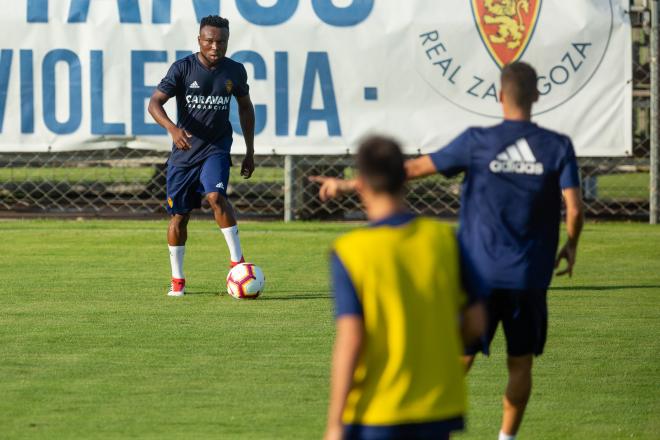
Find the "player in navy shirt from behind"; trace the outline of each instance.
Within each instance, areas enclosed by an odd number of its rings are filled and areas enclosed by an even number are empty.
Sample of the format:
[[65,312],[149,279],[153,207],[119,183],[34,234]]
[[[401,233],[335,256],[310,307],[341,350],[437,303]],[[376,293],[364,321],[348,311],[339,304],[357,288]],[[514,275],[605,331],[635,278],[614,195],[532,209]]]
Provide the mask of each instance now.
[[[572,143],[568,137],[540,127],[531,121],[531,107],[538,98],[536,71],[530,66],[519,62],[505,67],[502,72],[500,97],[505,120],[492,128],[469,128],[443,149],[407,163],[407,175],[413,179],[438,172],[448,177],[464,172],[461,202],[459,238],[492,290],[488,303],[489,325],[486,344],[490,344],[498,324],[502,322],[507,344],[509,380],[503,399],[503,416],[499,439],[510,440],[517,434],[531,390],[532,357],[543,352],[547,331],[547,311],[546,292],[551,280],[553,270],[562,258],[567,260],[567,267],[557,274],[572,273],[583,217],[578,168]],[[562,193],[566,204],[566,226],[568,239],[557,255]],[[475,353],[485,347],[474,346],[467,351],[465,360],[468,368],[473,364]]]
[[[568,265],[556,275],[572,274],[583,217],[578,168],[572,143],[568,137],[540,127],[531,121],[532,104],[538,100],[537,77],[533,67],[517,61],[502,70],[500,100],[504,114],[504,121],[493,127],[467,129],[447,146],[434,153],[406,162],[407,178],[414,179],[438,172],[448,177],[464,173],[461,200],[459,238],[466,252],[492,291],[487,303],[489,318],[486,342],[467,350],[465,360],[467,368],[471,366],[478,351],[486,351],[501,321],[507,342],[509,380],[503,400],[504,411],[499,439],[514,440],[531,392],[531,375],[533,356],[542,354],[547,334],[547,313],[546,292],[551,280],[553,270],[563,258]],[[322,183],[320,194],[323,200],[355,189],[355,182],[331,178],[316,178],[312,180]],[[566,205],[566,226],[568,239],[557,255],[562,194]]]
[[[246,71],[243,65],[225,56],[229,38],[229,24],[227,20],[218,16],[209,16],[202,19],[198,38],[199,52],[174,62],[152,95],[148,108],[155,121],[168,130],[173,142],[172,151],[167,163],[167,209],[171,217],[168,232],[168,241],[172,271],[172,282],[168,296],[183,296],[185,289],[185,279],[183,268],[188,223],[191,211],[201,206],[202,195],[206,197],[229,248],[231,266],[244,261],[234,212],[227,199],[226,193],[231,163],[232,127],[229,121],[229,109],[232,96],[237,100],[241,127],[246,145],[246,154],[241,166],[241,175],[248,179],[254,171],[254,108],[250,98]],[[166,113],[163,106],[172,96],[176,99],[178,118],[176,125]]]

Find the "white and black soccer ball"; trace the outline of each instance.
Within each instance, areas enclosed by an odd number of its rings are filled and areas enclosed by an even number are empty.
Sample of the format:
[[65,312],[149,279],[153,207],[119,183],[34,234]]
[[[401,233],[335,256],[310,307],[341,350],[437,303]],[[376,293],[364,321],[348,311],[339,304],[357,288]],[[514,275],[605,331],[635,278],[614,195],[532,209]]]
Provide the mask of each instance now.
[[265,278],[262,269],[251,263],[241,263],[232,268],[227,276],[226,281],[227,293],[231,296],[237,299],[254,299],[258,297],[264,289],[265,283]]

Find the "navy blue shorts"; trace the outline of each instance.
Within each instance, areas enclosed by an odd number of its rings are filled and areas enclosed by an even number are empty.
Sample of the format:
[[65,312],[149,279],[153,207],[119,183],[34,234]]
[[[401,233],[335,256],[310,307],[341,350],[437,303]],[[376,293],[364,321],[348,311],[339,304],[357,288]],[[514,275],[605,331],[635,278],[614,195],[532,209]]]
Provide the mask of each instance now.
[[167,210],[170,215],[177,214],[186,214],[195,209],[200,208],[203,195],[216,192],[225,197],[228,183],[231,164],[230,154],[217,154],[208,157],[200,163],[190,167],[179,167],[168,164],[167,173]]
[[537,356],[542,354],[547,336],[548,313],[547,309],[546,290],[532,289],[526,290],[494,289],[485,304],[487,309],[488,323],[486,333],[483,340],[465,350],[465,354],[473,355],[480,351],[488,354],[490,345],[500,322],[502,322],[507,346],[507,355],[512,356],[520,356],[532,354]]
[[415,423],[385,426],[359,425],[361,424],[346,425],[344,429],[344,440],[430,440],[444,440],[448,439],[451,432],[464,430],[464,421],[462,416],[450,419],[435,422]]

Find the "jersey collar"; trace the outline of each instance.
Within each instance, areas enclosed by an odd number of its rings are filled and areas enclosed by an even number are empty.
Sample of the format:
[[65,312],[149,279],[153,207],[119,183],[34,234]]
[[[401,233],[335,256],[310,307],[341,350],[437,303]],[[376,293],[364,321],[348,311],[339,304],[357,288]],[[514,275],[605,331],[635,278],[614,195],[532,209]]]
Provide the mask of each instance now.
[[209,72],[216,72],[220,69],[219,68],[224,62],[226,58],[226,56],[225,56],[218,61],[213,68],[210,68],[204,65],[202,61],[199,58],[199,52],[195,52],[193,55],[196,62],[201,68]]
[[530,120],[518,120],[504,119],[502,123],[504,124],[521,126],[528,125],[536,125],[535,123]]
[[400,226],[410,222],[415,219],[418,215],[408,212],[404,212],[391,215],[383,219],[369,223],[369,227],[388,226]]

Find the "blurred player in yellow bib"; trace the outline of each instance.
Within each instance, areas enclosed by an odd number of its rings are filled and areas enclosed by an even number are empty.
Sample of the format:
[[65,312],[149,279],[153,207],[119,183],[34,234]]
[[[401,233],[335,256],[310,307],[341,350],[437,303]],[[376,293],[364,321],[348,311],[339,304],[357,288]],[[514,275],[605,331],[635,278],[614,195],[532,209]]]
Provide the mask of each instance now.
[[357,188],[371,224],[340,237],[334,244],[331,260],[333,288],[335,296],[337,332],[333,356],[331,391],[326,439],[447,439],[451,431],[463,429],[466,406],[465,370],[460,360],[464,344],[477,338],[484,329],[484,312],[478,300],[485,292],[469,261],[463,257],[453,227],[429,218],[419,217],[407,212],[404,201],[404,158],[397,143],[389,139],[375,137],[367,140],[360,147],[357,158],[358,175]]

